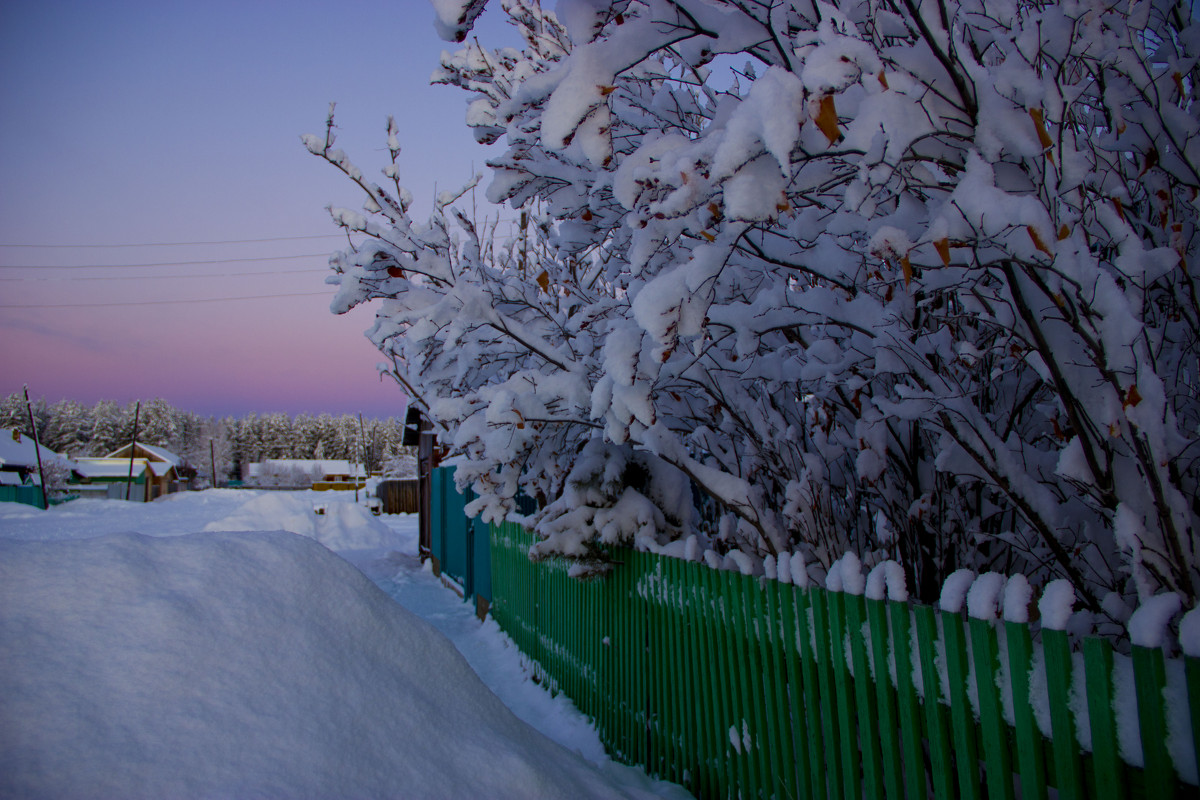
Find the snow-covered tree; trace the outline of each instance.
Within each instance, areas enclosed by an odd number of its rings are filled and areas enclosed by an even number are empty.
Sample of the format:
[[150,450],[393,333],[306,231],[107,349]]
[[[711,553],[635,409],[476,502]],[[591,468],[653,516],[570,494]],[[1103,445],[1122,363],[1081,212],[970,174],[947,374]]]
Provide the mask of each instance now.
[[131,433],[132,409],[130,409],[128,424],[120,407],[114,401],[104,400],[95,404],[91,410],[91,427],[85,456],[102,456],[115,450],[128,443]]
[[[176,441],[178,433],[178,411],[164,398],[156,398],[140,404],[138,415],[136,436],[138,441],[149,445],[167,448],[171,447]],[[135,408],[131,406],[129,415],[132,419]]]
[[[1122,4],[977,0],[747,3],[712,0],[560,0],[553,15],[531,0],[502,1],[527,46],[488,51],[475,41],[444,60],[434,79],[471,92],[467,120],[481,142],[505,141],[493,161],[488,199],[523,209],[528,234],[505,246],[441,196],[427,225],[412,220],[395,165],[400,129],[388,121],[388,190],[368,179],[326,135],[304,137],[307,147],[342,170],[369,195],[364,213],[335,208],[334,219],[367,243],[333,256],[336,312],[382,297],[372,338],[394,365],[394,377],[449,435],[485,520],[511,513],[518,488],[541,499],[538,550],[596,559],[598,543],[689,535],[698,528],[692,485],[716,502],[723,519],[712,528],[713,546],[760,555],[796,551],[827,565],[845,551],[901,561],[917,594],[928,599],[951,570],[964,567],[1068,578],[1094,610],[1108,591],[1200,595],[1200,396],[1200,300],[1197,296],[1197,196],[1200,192],[1200,108],[1195,100],[1200,34],[1185,3],[1151,0]],[[485,2],[439,3],[442,34],[461,41]]]
[[413,479],[418,478],[417,447],[401,447],[392,455],[385,459],[382,469],[386,478],[393,479]]
[[91,421],[86,409],[78,401],[62,400],[50,406],[42,441],[43,445],[59,453],[81,455],[87,446],[91,427]]

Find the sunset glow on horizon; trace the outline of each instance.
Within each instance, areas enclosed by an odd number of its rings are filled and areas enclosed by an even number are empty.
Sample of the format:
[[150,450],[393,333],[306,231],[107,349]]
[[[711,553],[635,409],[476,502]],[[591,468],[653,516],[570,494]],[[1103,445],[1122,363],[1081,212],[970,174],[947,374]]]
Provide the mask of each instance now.
[[[33,399],[124,402],[162,396],[177,407],[212,416],[251,412],[402,414],[404,393],[375,369],[383,357],[362,334],[374,321],[369,307],[338,318],[329,312],[328,254],[347,245],[326,213],[327,205],[361,208],[363,199],[342,175],[305,151],[299,136],[323,131],[328,104],[337,101],[338,143],[367,174],[377,176],[384,163],[384,122],[390,113],[401,123],[401,182],[414,193],[418,218],[429,210],[435,189],[461,185],[493,152],[476,144],[464,122],[467,95],[455,88],[427,84],[445,44],[435,36],[429,4],[370,2],[347,10],[314,0],[286,5],[221,2],[176,8],[141,0],[99,4],[54,0],[5,7],[0,32],[0,62],[12,78],[0,88],[6,113],[0,161],[0,395],[28,387]],[[506,26],[492,19],[490,37],[511,44]]]

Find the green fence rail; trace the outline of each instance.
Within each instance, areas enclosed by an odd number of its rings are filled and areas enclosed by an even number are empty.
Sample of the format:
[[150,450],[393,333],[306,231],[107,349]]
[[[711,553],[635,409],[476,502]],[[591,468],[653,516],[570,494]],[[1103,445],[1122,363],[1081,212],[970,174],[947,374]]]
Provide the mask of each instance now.
[[[1193,797],[1198,791],[1178,775],[1167,745],[1168,715],[1188,729],[1175,737],[1200,762],[1200,658],[1164,659],[1163,651],[1134,647],[1132,657],[1114,653],[1107,641],[1091,638],[1075,653],[1065,633],[1045,630],[1036,644],[1027,625],[971,619],[927,607],[791,585],[626,549],[612,551],[620,566],[602,579],[582,581],[568,577],[568,564],[556,559],[532,564],[527,555],[533,536],[518,525],[491,526],[492,615],[552,688],[565,693],[593,720],[612,756],[689,787],[699,797],[976,798]],[[1135,694],[1144,769],[1128,765],[1121,756],[1131,749],[1131,704],[1113,699]],[[1052,736],[1045,737],[1038,719],[1047,712]]]

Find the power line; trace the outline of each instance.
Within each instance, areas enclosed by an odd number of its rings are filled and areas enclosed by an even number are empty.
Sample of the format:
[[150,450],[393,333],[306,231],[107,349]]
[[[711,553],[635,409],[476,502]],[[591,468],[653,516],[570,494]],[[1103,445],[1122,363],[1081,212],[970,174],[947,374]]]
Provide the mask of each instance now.
[[77,308],[97,308],[112,307],[208,303],[298,297],[330,296],[330,292],[313,292],[309,293],[297,293],[217,298],[206,298],[186,300],[131,301],[127,302],[102,303],[29,305],[23,304],[0,305],[0,309],[54,309]]
[[230,273],[215,273],[196,275],[160,275],[138,276],[93,276],[64,278],[22,277],[12,278],[0,277],[0,282],[37,282],[58,283],[86,281],[123,280],[165,280],[201,278],[205,279],[225,277],[249,277],[275,275],[296,275],[320,273],[329,273],[328,267],[320,269],[282,270]]
[[322,235],[312,235],[233,240],[216,240],[185,242],[162,242],[103,244],[52,244],[46,243],[26,244],[0,243],[0,247],[13,248],[110,248],[195,246],[213,244],[236,244],[304,240],[331,238],[344,238],[345,234],[326,234]]
[[106,268],[117,269],[174,266],[211,264],[221,264],[299,259],[329,256],[328,252],[298,255],[244,258],[230,258],[206,260],[163,262],[136,264],[98,264],[76,265],[8,265],[0,264],[0,269],[83,269]]

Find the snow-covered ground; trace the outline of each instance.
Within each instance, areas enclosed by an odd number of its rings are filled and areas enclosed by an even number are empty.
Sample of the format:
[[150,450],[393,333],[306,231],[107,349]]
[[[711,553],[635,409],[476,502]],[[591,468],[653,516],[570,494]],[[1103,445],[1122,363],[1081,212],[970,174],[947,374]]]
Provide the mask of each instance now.
[[412,516],[375,518],[353,502],[353,493],[212,491],[174,495],[149,504],[83,499],[47,511],[0,502],[0,797],[57,797],[688,797],[685,791],[608,760],[593,729],[564,697],[553,698],[526,678],[518,652],[493,623],[476,621],[471,609],[421,567],[416,555],[416,519]]

